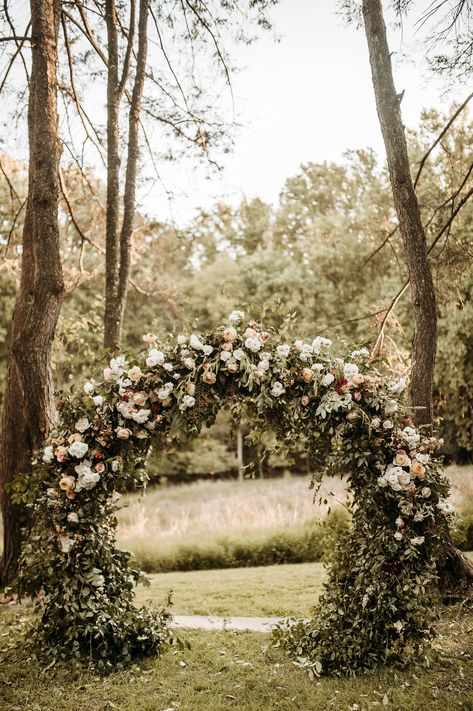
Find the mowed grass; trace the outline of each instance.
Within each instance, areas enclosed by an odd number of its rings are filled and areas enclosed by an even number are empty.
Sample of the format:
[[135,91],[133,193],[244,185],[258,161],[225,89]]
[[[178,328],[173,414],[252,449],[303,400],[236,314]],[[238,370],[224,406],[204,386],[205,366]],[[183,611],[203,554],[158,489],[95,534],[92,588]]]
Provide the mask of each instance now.
[[147,711],[305,711],[368,711],[375,708],[397,711],[466,711],[473,708],[473,643],[471,632],[473,614],[465,610],[453,609],[445,612],[436,645],[437,655],[428,669],[413,667],[404,671],[385,669],[350,679],[323,678],[314,682],[292,664],[280,650],[272,648],[269,636],[257,633],[180,631],[181,638],[190,644],[190,649],[169,648],[160,659],[146,660],[126,671],[102,679],[84,670],[80,671],[68,665],[45,669],[26,651],[21,638],[28,620],[28,611],[4,605],[0,613],[0,707],[1,711]]
[[137,591],[137,601],[141,604],[150,603],[158,606],[165,600],[168,593],[172,591],[172,610],[173,614],[198,615],[239,616],[288,616],[305,617],[310,615],[312,608],[317,602],[325,572],[323,566],[318,563],[248,568],[242,569],[209,570],[190,572],[177,572],[152,575],[150,587],[138,586]]

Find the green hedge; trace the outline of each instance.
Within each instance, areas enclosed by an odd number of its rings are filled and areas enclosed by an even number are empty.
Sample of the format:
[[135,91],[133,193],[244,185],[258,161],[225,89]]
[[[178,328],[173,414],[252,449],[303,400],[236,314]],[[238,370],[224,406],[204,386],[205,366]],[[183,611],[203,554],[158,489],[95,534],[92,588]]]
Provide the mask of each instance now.
[[279,564],[326,561],[333,552],[338,537],[347,531],[349,526],[349,517],[344,510],[335,510],[323,522],[316,520],[288,528],[257,531],[237,532],[233,538],[229,535],[197,536],[192,539],[164,543],[159,541],[145,540],[137,540],[132,547],[136,562],[143,571],[150,573],[260,566]]
[[459,512],[452,530],[452,536],[454,544],[462,551],[473,551],[473,507],[467,507],[469,508],[464,508]]

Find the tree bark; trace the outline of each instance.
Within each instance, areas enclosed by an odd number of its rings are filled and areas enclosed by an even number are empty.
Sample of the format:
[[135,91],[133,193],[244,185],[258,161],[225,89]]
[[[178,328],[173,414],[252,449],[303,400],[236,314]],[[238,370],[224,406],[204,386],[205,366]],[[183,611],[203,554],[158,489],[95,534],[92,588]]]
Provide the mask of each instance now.
[[105,7],[108,47],[107,100],[107,205],[106,228],[106,271],[104,337],[104,345],[111,352],[117,351],[121,341],[130,269],[131,236],[133,231],[136,200],[136,183],[139,152],[139,126],[147,57],[147,24],[150,0],[140,0],[140,9],[138,25],[138,47],[132,96],[130,102],[127,159],[125,182],[122,225],[119,230],[120,204],[119,116],[120,103],[128,73],[133,39],[134,15],[134,1],[130,9],[130,30],[122,77],[119,82],[118,22],[116,12],[115,0],[106,0]]
[[[437,341],[437,319],[435,293],[427,249],[425,233],[411,175],[405,135],[400,112],[400,97],[395,88],[381,0],[363,0],[363,17],[369,53],[373,84],[379,120],[385,145],[395,207],[403,241],[405,258],[411,287],[411,297],[414,326],[414,334],[412,346],[412,365],[410,383],[410,402],[414,413],[413,417],[417,426],[425,425],[432,429],[433,415],[432,394]],[[473,565],[454,545],[449,536],[445,549],[445,560],[438,565],[439,586],[446,598],[455,599],[464,594],[473,582]]]
[[140,0],[140,8],[138,26],[138,47],[135,76],[129,114],[129,127],[126,174],[125,183],[123,220],[120,235],[120,264],[117,306],[118,330],[119,339],[121,339],[130,271],[131,251],[131,238],[133,230],[136,202],[136,184],[139,154],[139,129],[147,56],[147,26],[149,6],[149,0]]
[[107,73],[107,179],[106,212],[105,302],[104,329],[104,346],[111,352],[118,350],[120,339],[118,300],[119,268],[119,223],[120,185],[119,176],[120,166],[119,143],[119,114],[120,96],[118,38],[117,21],[115,0],[105,0],[105,15],[107,31],[108,62]]
[[0,452],[0,480],[4,535],[4,548],[0,572],[2,585],[11,582],[16,574],[22,539],[22,526],[28,523],[24,508],[12,503],[8,487],[18,472],[27,472],[33,454],[42,444],[56,416],[50,365],[51,348],[64,290],[59,243],[58,213],[59,193],[58,173],[60,154],[57,112],[57,43],[60,12],[60,0],[31,0],[31,33],[32,63],[29,90],[28,120],[29,160],[28,194],[23,235],[22,266],[20,288],[14,311],[11,330],[11,342],[1,423]]
[[432,402],[433,379],[437,344],[437,318],[435,293],[430,265],[428,259],[426,240],[419,207],[412,180],[405,136],[400,110],[400,98],[395,88],[381,0],[363,0],[363,15],[370,60],[373,84],[378,115],[387,154],[387,160],[396,212],[403,241],[406,264],[411,287],[411,298],[414,327],[412,347],[412,366],[410,382],[410,401],[413,408],[413,417],[417,426],[426,425],[431,427],[433,419]]

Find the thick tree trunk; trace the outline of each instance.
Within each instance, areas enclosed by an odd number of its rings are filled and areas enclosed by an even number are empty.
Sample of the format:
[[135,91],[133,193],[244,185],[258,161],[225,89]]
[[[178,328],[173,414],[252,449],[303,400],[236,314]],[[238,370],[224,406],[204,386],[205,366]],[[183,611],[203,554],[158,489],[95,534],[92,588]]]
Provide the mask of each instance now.
[[3,584],[9,583],[15,576],[21,545],[21,528],[27,521],[25,511],[11,502],[8,486],[18,472],[27,471],[33,452],[41,446],[47,433],[56,418],[50,367],[50,354],[64,289],[59,246],[58,215],[59,188],[58,179],[60,148],[58,137],[56,92],[57,78],[57,43],[60,8],[60,0],[31,0],[32,64],[29,89],[28,126],[30,152],[28,194],[24,227],[21,282],[12,322],[11,343],[1,424],[0,451],[0,475],[1,497],[4,531],[4,550],[1,565],[1,579]]
[[412,181],[404,129],[401,118],[399,97],[394,86],[390,54],[387,40],[381,0],[363,0],[363,16],[369,52],[373,84],[379,120],[385,145],[394,201],[404,246],[404,252],[411,288],[411,297],[414,326],[414,336],[412,346],[412,366],[410,384],[410,399],[414,412],[414,420],[417,425],[432,425],[432,392],[437,342],[437,319],[434,286],[427,251],[426,238],[419,207]]
[[120,330],[118,300],[119,272],[119,207],[120,201],[119,178],[120,165],[119,146],[119,110],[120,98],[118,40],[117,20],[115,0],[105,0],[105,14],[107,30],[108,63],[107,78],[107,184],[106,207],[106,254],[104,340],[104,346],[111,352],[118,350],[120,339]]
[[[363,15],[378,115],[385,145],[395,207],[403,240],[405,257],[411,288],[411,297],[414,326],[414,336],[412,346],[412,366],[410,384],[410,401],[414,411],[414,420],[417,426],[426,425],[432,427],[433,418],[432,403],[432,393],[437,342],[437,320],[434,285],[428,257],[425,232],[422,224],[420,211],[411,176],[407,148],[400,110],[400,98],[394,87],[391,60],[388,44],[381,0],[363,0]],[[440,587],[446,597],[454,598],[462,595],[473,582],[473,566],[463,554],[455,548],[450,538],[447,542],[445,561],[438,567]]]

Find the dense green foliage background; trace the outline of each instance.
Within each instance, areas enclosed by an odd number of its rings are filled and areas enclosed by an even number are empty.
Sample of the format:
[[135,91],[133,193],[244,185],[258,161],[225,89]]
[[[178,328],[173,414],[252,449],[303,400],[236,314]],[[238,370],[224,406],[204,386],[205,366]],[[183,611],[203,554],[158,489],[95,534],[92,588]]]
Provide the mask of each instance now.
[[[257,198],[246,199],[237,208],[221,203],[200,212],[186,228],[139,217],[133,243],[133,273],[126,319],[125,348],[139,346],[143,332],[163,334],[191,327],[203,331],[212,328],[235,307],[242,307],[251,315],[279,328],[289,313],[296,317],[286,325],[301,337],[321,334],[361,343],[373,341],[383,311],[405,279],[400,236],[394,231],[396,223],[387,171],[372,150],[348,152],[340,163],[307,163],[283,185],[277,205],[269,205]],[[101,359],[103,301],[104,185],[90,172],[85,182],[73,166],[65,174],[69,201],[73,210],[75,226],[64,202],[61,217],[64,266],[68,289],[56,338],[55,373],[58,388],[73,388]],[[439,432],[445,437],[447,454],[453,461],[471,461],[472,433],[473,330],[471,257],[473,252],[472,205],[466,204],[431,255],[438,297],[440,336],[436,383],[436,410]],[[427,161],[417,188],[428,237],[431,242],[471,184],[472,126],[465,111]],[[0,173],[0,235],[6,258],[0,266],[0,393],[8,349],[8,332],[19,275],[21,231],[26,183],[26,168],[7,157],[2,158],[12,184]],[[168,476],[236,472],[236,442],[223,415],[202,440],[178,447],[165,461],[150,460],[150,472]],[[406,372],[411,334],[409,295],[404,296],[389,322],[384,341],[384,355],[389,368]],[[417,172],[419,161],[448,118],[431,109],[422,115],[419,128],[409,134],[413,174]],[[244,454],[246,474],[269,474],[288,463],[264,455],[262,467],[256,463],[262,452],[246,444]],[[297,467],[305,472],[310,464],[301,460]],[[465,184],[454,201],[450,199],[467,177]],[[385,245],[367,261],[384,241]]]

